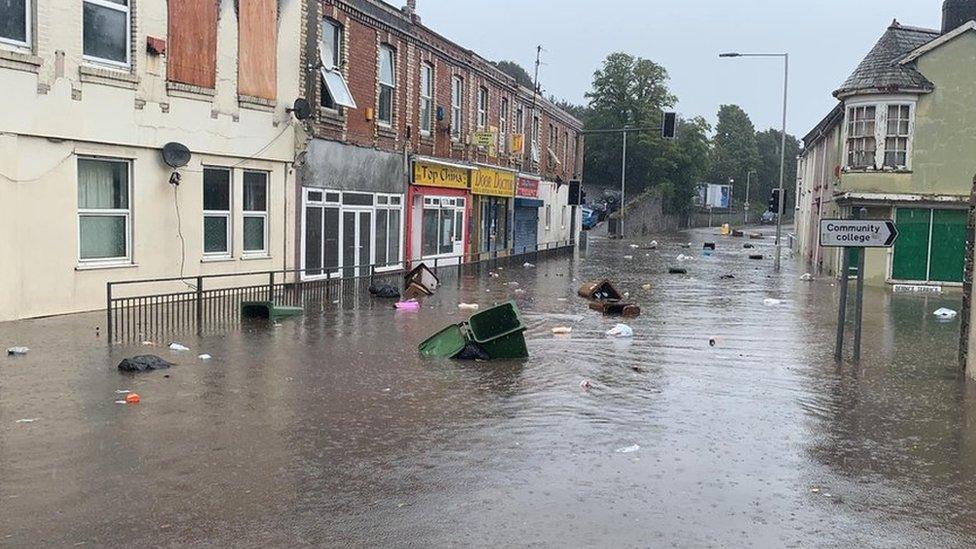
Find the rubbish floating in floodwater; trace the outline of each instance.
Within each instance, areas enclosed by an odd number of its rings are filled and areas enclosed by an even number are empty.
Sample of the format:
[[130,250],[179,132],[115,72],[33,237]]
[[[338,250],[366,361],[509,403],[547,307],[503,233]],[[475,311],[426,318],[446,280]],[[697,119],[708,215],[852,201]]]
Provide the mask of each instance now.
[[615,327],[607,331],[606,335],[610,337],[623,338],[629,338],[633,337],[634,333],[632,328],[625,324],[617,324]]
[[200,354],[199,356],[198,354],[198,359],[205,361],[213,359],[211,358],[213,357],[209,354]]
[[7,349],[7,354],[10,356],[21,356],[25,355],[29,352],[30,348],[19,346],[15,346],[17,347],[12,347]]
[[36,422],[39,418],[24,418],[16,421],[15,423],[20,424],[27,424]]
[[125,400],[126,404],[137,404],[141,402],[140,396],[136,393],[131,393],[126,395]]
[[709,340],[709,344],[711,347],[715,347],[717,343],[717,341],[714,337]]
[[620,453],[624,454],[629,453],[634,453],[640,450],[640,446],[636,444],[634,445],[617,449],[615,453]]
[[677,256],[677,261],[680,262],[693,261],[695,258],[692,256],[687,256],[683,254],[679,254],[679,256]]
[[806,282],[811,282],[815,279],[811,273],[806,273],[800,277],[800,280]]
[[523,264],[524,269],[525,268],[535,268],[535,265],[531,263],[527,262]]
[[572,327],[556,327],[551,329],[554,335],[568,335],[572,333]]
[[520,288],[516,288],[514,291],[515,294],[522,294],[526,293],[525,290],[524,290]]
[[177,351],[180,352],[185,351],[189,351],[190,349],[182,344],[174,342],[173,342],[169,345],[169,349],[173,351]]
[[941,308],[932,313],[941,320],[950,320],[955,319],[958,313],[954,310],[946,308]]
[[586,390],[590,390],[592,387],[592,383],[588,380],[583,379],[580,383],[580,385],[581,389]]
[[622,259],[629,260],[633,260],[634,258],[634,256],[630,255],[626,255],[622,257],[624,258]]
[[763,304],[768,307],[773,307],[781,305],[783,302],[782,300],[770,298],[765,298]]
[[399,310],[407,310],[411,311],[420,310],[421,306],[420,302],[416,300],[408,300],[395,303],[394,307]]
[[645,291],[649,291],[652,289],[652,285],[649,283],[647,284],[642,285],[642,289]]
[[144,355],[123,359],[118,365],[118,370],[126,372],[143,372],[153,370],[165,369],[173,366],[173,364],[155,355]]
[[144,341],[140,343],[143,346],[150,346],[154,347],[159,345],[158,344],[152,341]]
[[481,307],[478,304],[460,303],[459,302],[458,307],[461,310],[477,310]]
[[635,249],[639,249],[640,246],[636,244],[632,244],[631,243],[630,248]]
[[720,278],[720,280],[730,280],[735,279],[735,275],[730,273],[731,274],[722,275]]
[[669,270],[669,274],[683,274],[681,275],[687,274],[687,269],[678,267],[670,267]]
[[120,395],[124,394],[128,394],[132,392],[131,390],[116,390],[116,394],[120,394]]

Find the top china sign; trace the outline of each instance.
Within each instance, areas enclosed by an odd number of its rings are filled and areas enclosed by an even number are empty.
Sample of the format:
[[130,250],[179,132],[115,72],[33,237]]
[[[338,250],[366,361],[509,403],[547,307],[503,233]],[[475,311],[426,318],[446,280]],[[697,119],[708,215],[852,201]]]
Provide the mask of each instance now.
[[416,185],[437,187],[459,189],[468,189],[469,183],[469,175],[470,171],[464,168],[427,162],[421,161],[415,161],[413,168],[413,183]]

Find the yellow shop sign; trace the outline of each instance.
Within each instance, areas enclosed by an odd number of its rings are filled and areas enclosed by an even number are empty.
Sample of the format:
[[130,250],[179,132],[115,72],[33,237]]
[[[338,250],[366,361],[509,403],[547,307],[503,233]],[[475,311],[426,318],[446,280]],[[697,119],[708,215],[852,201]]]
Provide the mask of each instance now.
[[413,171],[413,182],[415,185],[462,189],[467,189],[469,185],[469,176],[470,170],[459,167],[445,165],[421,161],[415,161]]
[[507,171],[481,167],[473,175],[471,188],[472,194],[503,197],[511,197],[515,196],[515,173]]

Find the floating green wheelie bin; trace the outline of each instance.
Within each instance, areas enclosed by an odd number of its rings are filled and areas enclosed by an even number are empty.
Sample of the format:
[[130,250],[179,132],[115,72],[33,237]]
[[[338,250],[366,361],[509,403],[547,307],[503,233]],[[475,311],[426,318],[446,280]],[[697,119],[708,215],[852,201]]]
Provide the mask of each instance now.
[[419,349],[422,356],[429,357],[454,358],[458,356],[469,343],[475,343],[493,360],[504,360],[528,358],[528,352],[524,337],[525,326],[515,302],[509,302],[473,315],[468,322],[451,325],[421,343]]
[[452,324],[420,344],[419,349],[422,356],[433,358],[453,358],[463,351],[469,341],[464,329],[463,324]]

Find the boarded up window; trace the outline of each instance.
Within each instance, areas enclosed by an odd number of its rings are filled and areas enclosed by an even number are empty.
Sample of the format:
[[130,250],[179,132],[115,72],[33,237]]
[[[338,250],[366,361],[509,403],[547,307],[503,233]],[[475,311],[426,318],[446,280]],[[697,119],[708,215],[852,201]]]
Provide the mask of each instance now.
[[216,47],[217,43],[217,0],[168,0],[168,33],[167,72],[168,80],[213,89],[215,84]]
[[238,83],[240,95],[272,100],[276,99],[276,35],[277,5],[276,0],[239,0],[239,11]]

